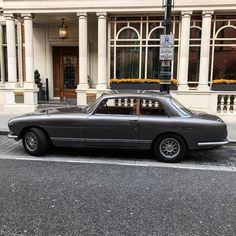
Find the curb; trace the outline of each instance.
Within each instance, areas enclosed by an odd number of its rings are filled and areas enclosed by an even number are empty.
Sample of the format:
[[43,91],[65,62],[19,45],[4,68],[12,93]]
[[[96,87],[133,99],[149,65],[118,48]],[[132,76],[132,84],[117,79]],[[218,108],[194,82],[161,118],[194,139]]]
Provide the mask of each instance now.
[[230,142],[226,145],[231,146],[236,146],[236,140],[231,140],[233,141],[228,141]]
[[0,135],[7,135],[9,132],[10,131],[0,131]]

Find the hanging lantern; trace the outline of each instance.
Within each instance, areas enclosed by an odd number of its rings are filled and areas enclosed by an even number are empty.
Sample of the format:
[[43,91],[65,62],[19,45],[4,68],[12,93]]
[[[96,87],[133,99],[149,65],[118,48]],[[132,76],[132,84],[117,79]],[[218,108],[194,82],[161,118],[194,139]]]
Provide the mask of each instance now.
[[59,28],[59,32],[58,30],[59,35],[59,39],[63,39],[63,40],[67,38],[68,38],[68,29],[64,22],[65,20],[65,18],[62,18],[62,23],[60,27]]

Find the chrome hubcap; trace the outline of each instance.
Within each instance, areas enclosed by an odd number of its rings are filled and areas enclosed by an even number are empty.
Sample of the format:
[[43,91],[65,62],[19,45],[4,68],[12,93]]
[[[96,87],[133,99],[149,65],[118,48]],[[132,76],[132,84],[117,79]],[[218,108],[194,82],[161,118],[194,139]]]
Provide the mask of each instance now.
[[37,138],[34,133],[30,132],[28,132],[25,137],[25,144],[28,150],[33,151],[35,151],[37,149],[38,145]]
[[179,154],[180,150],[180,145],[178,141],[176,139],[172,138],[167,138],[163,140],[162,139],[162,143],[161,141],[159,148],[160,146],[160,151],[162,155],[166,158],[173,158],[177,156]]

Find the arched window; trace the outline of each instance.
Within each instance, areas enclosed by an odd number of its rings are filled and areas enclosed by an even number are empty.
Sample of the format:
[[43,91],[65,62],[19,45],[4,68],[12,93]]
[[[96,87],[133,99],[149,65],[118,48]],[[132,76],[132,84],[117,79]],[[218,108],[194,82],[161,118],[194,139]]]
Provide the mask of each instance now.
[[163,34],[164,34],[164,28],[162,27],[156,27],[158,28],[154,28],[150,33],[149,39],[160,39],[160,35]]
[[[110,61],[110,78],[116,78],[121,79],[134,78],[147,79],[158,78],[160,38],[160,34],[163,34],[163,16],[144,16],[122,17],[116,16],[109,19],[109,39]],[[172,28],[175,35],[176,49],[178,46],[179,17],[174,15]],[[177,58],[177,53],[174,57]]]
[[136,29],[128,28],[124,28],[126,29],[122,29],[118,34],[118,39],[126,39],[130,40],[134,39],[138,39],[138,35],[136,31],[134,30]]
[[232,22],[229,20],[225,22],[226,24],[217,29],[215,33],[215,38],[213,46],[213,56],[212,69],[213,67],[211,74],[212,80],[226,79],[227,80],[236,79],[236,28],[236,24],[234,21]]

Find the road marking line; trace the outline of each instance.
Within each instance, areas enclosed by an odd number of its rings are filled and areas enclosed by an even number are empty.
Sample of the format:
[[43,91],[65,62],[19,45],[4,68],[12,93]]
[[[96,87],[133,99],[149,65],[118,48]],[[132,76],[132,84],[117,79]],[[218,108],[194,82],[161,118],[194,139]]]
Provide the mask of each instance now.
[[151,167],[158,167],[169,168],[180,169],[201,170],[226,171],[229,172],[236,172],[236,167],[234,166],[227,166],[207,165],[196,164],[190,163],[166,163],[151,161],[129,160],[109,159],[111,160],[105,159],[103,159],[99,158],[99,159],[84,157],[82,156],[78,158],[58,157],[43,157],[23,156],[19,156],[17,157],[13,155],[3,155],[5,156],[0,156],[0,159],[7,160],[13,160],[34,161],[50,162],[69,163],[94,164],[106,164],[113,165],[130,166]]

